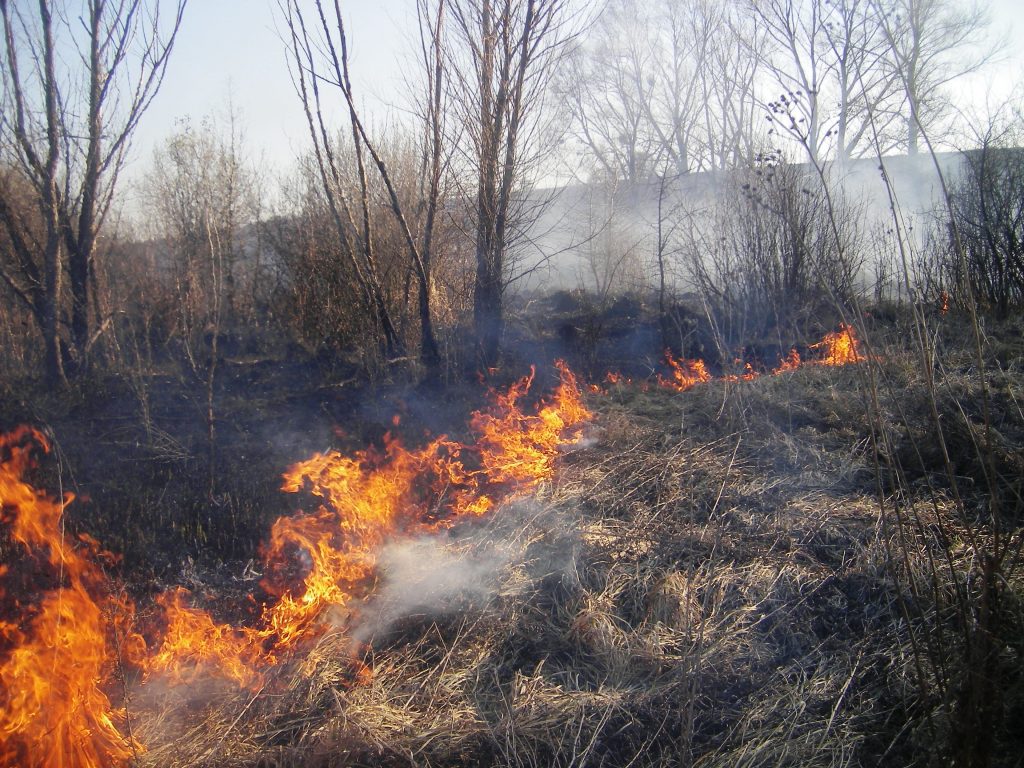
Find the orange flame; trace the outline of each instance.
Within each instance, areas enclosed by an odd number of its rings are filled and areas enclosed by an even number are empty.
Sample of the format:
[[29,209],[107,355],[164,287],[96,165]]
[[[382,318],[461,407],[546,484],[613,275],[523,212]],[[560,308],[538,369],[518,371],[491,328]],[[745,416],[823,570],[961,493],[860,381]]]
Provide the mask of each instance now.
[[[49,452],[47,440],[37,431],[23,427],[0,437],[0,509],[10,515],[10,534],[30,558],[44,561],[56,586],[45,592],[27,620],[0,623],[0,756],[0,764],[36,768],[107,768],[124,765],[143,748],[117,728],[126,715],[113,707],[101,684],[111,676],[116,656],[111,635],[124,628],[120,618],[131,614],[131,606],[124,600],[109,594],[109,587],[96,560],[109,557],[85,536],[77,546],[66,539],[62,526],[62,515],[72,496],[59,501],[35,490],[22,479],[32,464],[33,447]],[[6,566],[0,574],[10,578],[11,572]],[[142,639],[130,638],[132,646]],[[0,591],[0,601],[9,597]]]
[[777,375],[798,369],[801,365],[801,359],[798,352],[795,348],[790,350],[787,356],[782,359],[777,367],[772,370],[772,375]]
[[[820,342],[810,345],[810,349],[823,350],[822,356],[818,360],[803,361],[797,350],[793,348],[770,372],[771,376],[793,371],[805,365],[841,366],[864,361],[868,358],[860,351],[860,343],[852,326],[840,324],[839,331],[827,334]],[[665,361],[671,375],[667,377],[659,374],[656,379],[658,386],[680,392],[686,391],[697,385],[717,380],[727,382],[753,381],[763,376],[750,363],[746,363],[742,374],[726,374],[716,379],[709,373],[703,360],[678,360],[666,349]],[[631,385],[633,381],[616,372],[607,372],[604,381],[614,385],[618,384]],[[594,394],[607,394],[606,390],[592,384],[588,389]],[[645,392],[647,386],[641,385]]]
[[[575,375],[559,360],[560,382],[553,396],[529,414],[520,405],[532,385],[534,372],[514,383],[505,393],[492,393],[493,405],[472,415],[470,428],[478,437],[473,444],[461,444],[442,436],[418,449],[407,449],[398,439],[386,434],[383,451],[364,450],[350,457],[332,450],[292,466],[283,476],[285,492],[306,491],[319,501],[316,510],[276,520],[264,552],[268,574],[262,586],[277,599],[264,609],[257,628],[239,629],[216,623],[205,611],[186,605],[180,592],[163,599],[168,625],[162,644],[146,671],[170,673],[172,680],[183,680],[182,671],[201,667],[244,686],[257,687],[262,680],[260,670],[276,662],[279,656],[320,633],[328,614],[345,623],[353,598],[365,594],[374,576],[377,549],[390,537],[434,530],[462,517],[482,515],[503,502],[529,492],[553,474],[559,450],[577,439],[580,425],[591,416],[583,404]],[[302,574],[288,576],[298,561]],[[365,678],[366,669],[355,668],[356,678]]]
[[756,380],[761,375],[755,371],[750,363],[746,363],[744,366],[744,374],[728,374],[723,376],[721,380],[728,382],[751,381]]
[[685,391],[698,384],[706,383],[712,380],[703,360],[676,360],[670,351],[666,350],[664,354],[666,363],[670,368],[671,379],[658,375],[658,384],[663,387],[681,392]]
[[863,361],[865,357],[859,352],[859,341],[856,337],[854,328],[841,322],[839,331],[827,334],[822,341],[810,346],[811,349],[824,349],[824,356],[816,364],[828,366],[841,366]]

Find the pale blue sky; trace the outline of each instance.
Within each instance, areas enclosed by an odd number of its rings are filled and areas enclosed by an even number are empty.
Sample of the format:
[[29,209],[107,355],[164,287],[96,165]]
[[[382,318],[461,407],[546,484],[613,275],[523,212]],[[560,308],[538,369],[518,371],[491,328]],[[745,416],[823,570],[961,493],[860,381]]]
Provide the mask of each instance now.
[[[163,88],[139,129],[130,176],[136,176],[148,164],[155,146],[174,131],[176,119],[189,115],[195,120],[224,108],[230,96],[240,114],[250,152],[263,155],[268,166],[282,168],[304,147],[308,137],[304,117],[289,77],[284,46],[279,35],[277,0],[191,0]],[[369,106],[378,108],[397,99],[402,86],[402,57],[415,26],[415,0],[340,0],[349,29],[354,85]],[[1000,91],[1024,73],[1024,0],[991,0],[994,29],[1010,36],[1010,62],[970,88],[974,96],[983,92],[986,83],[995,83]]]
[[[292,86],[276,0],[191,0],[162,88],[139,129],[135,144],[135,166],[146,166],[156,145],[175,130],[175,121],[187,115],[196,120],[212,113],[224,112],[230,98],[238,112],[251,152],[263,152],[271,165],[285,165],[305,146],[308,136],[304,113]],[[415,24],[415,0],[341,0],[349,33],[354,85],[361,97],[375,107],[394,100],[401,85],[400,52]]]

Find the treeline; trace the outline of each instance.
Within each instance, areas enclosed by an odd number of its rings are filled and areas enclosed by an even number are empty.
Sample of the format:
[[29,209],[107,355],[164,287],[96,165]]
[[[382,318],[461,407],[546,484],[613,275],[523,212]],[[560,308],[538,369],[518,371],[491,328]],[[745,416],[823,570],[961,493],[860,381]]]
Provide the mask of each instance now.
[[[499,362],[510,286],[548,255],[532,229],[550,200],[537,190],[566,174],[611,187],[645,184],[659,187],[658,214],[640,254],[611,234],[611,219],[596,216],[581,239],[601,298],[628,287],[657,297],[665,343],[671,343],[676,292],[697,289],[721,338],[735,341],[805,320],[827,306],[849,308],[896,282],[908,302],[944,295],[1006,316],[1024,299],[1024,179],[1019,102],[967,138],[966,171],[950,181],[929,238],[890,227],[887,259],[866,259],[879,249],[836,180],[847,160],[932,148],[931,136],[954,136],[948,85],[984,66],[995,53],[984,12],[952,0],[738,0],[734,2],[614,0],[594,19],[566,0],[417,0],[419,70],[410,75],[409,116],[381,132],[361,109],[359,84],[351,80],[343,5],[293,0],[281,4],[291,72],[309,130],[308,150],[285,179],[270,178],[251,160],[236,116],[183,123],[156,153],[141,183],[140,208],[132,222],[120,216],[120,181],[131,139],[166,71],[186,3],[134,0],[121,4],[89,3],[80,18],[53,11],[52,4],[2,3],[4,96],[0,129],[0,364],[9,378],[27,373],[57,388],[94,367],[141,373],[163,359],[184,362],[212,387],[218,356],[302,349],[307,354],[346,355],[370,371],[401,361],[434,376],[442,369],[484,369]],[[716,209],[686,210],[665,190],[688,173],[725,170],[733,181]],[[625,262],[633,262],[628,286],[621,279]]]

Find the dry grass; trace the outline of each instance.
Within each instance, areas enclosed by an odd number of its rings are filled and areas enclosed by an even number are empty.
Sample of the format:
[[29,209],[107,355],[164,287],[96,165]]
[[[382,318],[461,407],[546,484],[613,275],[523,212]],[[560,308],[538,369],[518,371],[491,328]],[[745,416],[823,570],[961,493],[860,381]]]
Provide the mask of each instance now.
[[[132,702],[137,735],[151,746],[141,766],[495,765],[500,766],[798,766],[923,765],[942,762],[951,726],[944,719],[956,672],[955,575],[971,570],[970,534],[922,458],[914,485],[878,484],[858,371],[815,369],[738,386],[713,385],[681,395],[620,389],[592,403],[598,411],[595,445],[567,456],[557,485],[546,488],[539,498],[452,533],[444,546],[462,552],[499,542],[510,557],[491,599],[468,600],[442,615],[408,615],[376,636],[366,658],[373,680],[354,685],[350,641],[344,627],[329,632],[304,656],[280,668],[260,691],[206,691]],[[891,445],[910,454],[917,423],[906,411],[916,408],[913,366],[894,362],[886,372],[901,397],[883,404],[893,410]],[[1020,462],[1019,421],[1006,415],[1004,466]],[[950,379],[951,405],[968,402],[969,374]],[[1008,654],[1007,711],[1011,709],[1021,661]],[[1014,764],[1013,735],[1004,733],[998,764]],[[888,505],[898,492],[901,517],[880,511],[878,489]],[[1004,609],[1019,616],[1020,574]],[[1016,383],[1010,383],[1005,408],[1010,415]],[[936,569],[936,552],[950,561]]]

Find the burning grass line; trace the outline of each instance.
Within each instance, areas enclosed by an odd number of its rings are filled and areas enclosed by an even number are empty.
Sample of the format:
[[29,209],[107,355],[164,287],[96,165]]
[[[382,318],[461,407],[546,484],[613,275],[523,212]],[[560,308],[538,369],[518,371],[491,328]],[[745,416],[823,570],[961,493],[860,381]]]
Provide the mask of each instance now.
[[[389,497],[385,526],[376,531],[359,518],[346,518],[347,509],[334,509],[334,505],[352,495],[331,490],[321,493],[321,516],[349,530],[357,547],[333,551],[305,548],[312,557],[322,556],[345,566],[373,569],[372,554],[383,540],[398,531],[432,533],[451,524],[436,513],[443,506],[451,521],[466,513],[479,514],[501,502],[525,495],[552,476],[560,446],[575,439],[580,424],[591,416],[580,400],[574,376],[563,364],[559,364],[561,380],[554,398],[543,401],[534,414],[523,413],[517,403],[532,382],[532,374],[513,385],[507,394],[494,396],[498,406],[474,415],[474,427],[482,436],[476,445],[456,445],[441,438],[418,452],[401,449],[395,441],[386,445],[382,459],[363,452],[358,461],[344,466],[361,472],[366,498],[376,500],[380,482],[389,481],[397,470],[408,471],[408,486],[402,486]],[[0,452],[12,452],[13,464],[4,459],[0,483],[4,506],[16,509],[14,537],[30,549],[38,544],[56,568],[60,587],[52,597],[57,607],[54,630],[61,639],[80,628],[66,614],[71,593],[64,585],[85,599],[86,585],[105,581],[100,570],[93,574],[89,556],[106,557],[93,540],[84,541],[85,557],[75,552],[64,537],[62,508],[71,501],[51,502],[41,495],[35,498],[19,477],[28,463],[22,443],[30,438],[47,450],[47,442],[38,433],[22,430],[3,438]],[[194,638],[203,655],[221,654],[254,670],[258,666],[274,670],[290,650],[293,641],[307,641],[325,608],[349,600],[343,592],[308,600],[313,570],[305,579],[306,592],[284,590],[280,594],[301,609],[299,625],[292,635],[282,632],[283,624],[271,620],[257,630],[216,624],[205,612],[181,604],[182,611],[167,610],[170,622],[186,614],[195,617],[198,629],[210,625]],[[96,727],[71,727],[57,735],[77,754],[75,768],[105,768],[136,760],[141,752],[131,722],[127,725],[130,743],[122,750],[121,736],[112,723],[108,701],[97,688],[92,712],[83,710],[83,716],[96,718]],[[219,740],[201,753],[206,762],[219,759],[226,744],[275,682],[261,670],[245,703],[219,733]],[[20,718],[1,736],[0,754],[12,760],[31,744],[50,743],[50,733],[29,734]],[[428,460],[437,461],[428,468],[437,475],[441,498],[451,494],[449,502],[428,501],[417,507],[415,486]],[[320,573],[332,581],[335,589],[355,587],[364,571]],[[140,638],[132,636],[132,660],[150,674],[155,649],[141,653]],[[391,525],[391,515],[404,514],[406,505],[414,512],[427,509],[427,522],[398,519]],[[173,650],[166,660],[168,670],[178,672],[180,659]],[[410,703],[433,681],[431,672],[409,698]],[[121,659],[123,641],[116,627],[114,654]],[[480,469],[464,464],[467,452],[479,457]],[[4,639],[18,641],[13,624],[4,626]],[[445,678],[451,648],[435,677],[439,681]],[[222,635],[231,649],[213,647],[214,640]],[[210,670],[208,661],[196,656],[196,669]],[[48,675],[56,680],[58,667],[54,657]],[[38,526],[26,505],[45,518]],[[323,478],[312,472],[305,476],[316,485]],[[5,659],[0,669],[6,676],[11,659]],[[67,763],[56,751],[53,765]],[[314,516],[299,517],[299,522],[315,522]],[[51,763],[41,756],[38,765],[50,767]],[[89,610],[98,614],[101,608],[89,603]],[[155,720],[142,730],[150,734]],[[165,608],[173,609],[172,600],[164,602]],[[327,529],[328,542],[336,535]],[[308,607],[301,607],[298,601],[305,599]],[[313,539],[298,538],[300,545]],[[328,463],[324,471],[334,471]]]
[[[775,377],[811,366],[837,367],[864,362],[872,358],[860,351],[861,342],[852,326],[842,322],[838,331],[827,333],[821,341],[810,345],[808,349],[823,350],[818,359],[803,361],[795,348],[782,358],[775,368],[762,372],[754,369],[751,363],[746,363],[742,374],[726,373],[717,377],[711,375],[702,359],[676,359],[670,350],[665,350],[663,357],[669,376],[656,375],[655,382],[659,388],[681,393],[689,391],[698,385],[718,382],[728,385],[733,383],[750,382],[766,377]],[[630,386],[634,384],[633,379],[616,372],[607,372],[602,380],[612,387]],[[608,394],[609,390],[598,383],[590,383],[586,389],[593,394]],[[728,386],[723,389],[723,401],[719,411],[719,418],[725,409]],[[644,382],[640,385],[643,392],[648,391],[648,384]]]

